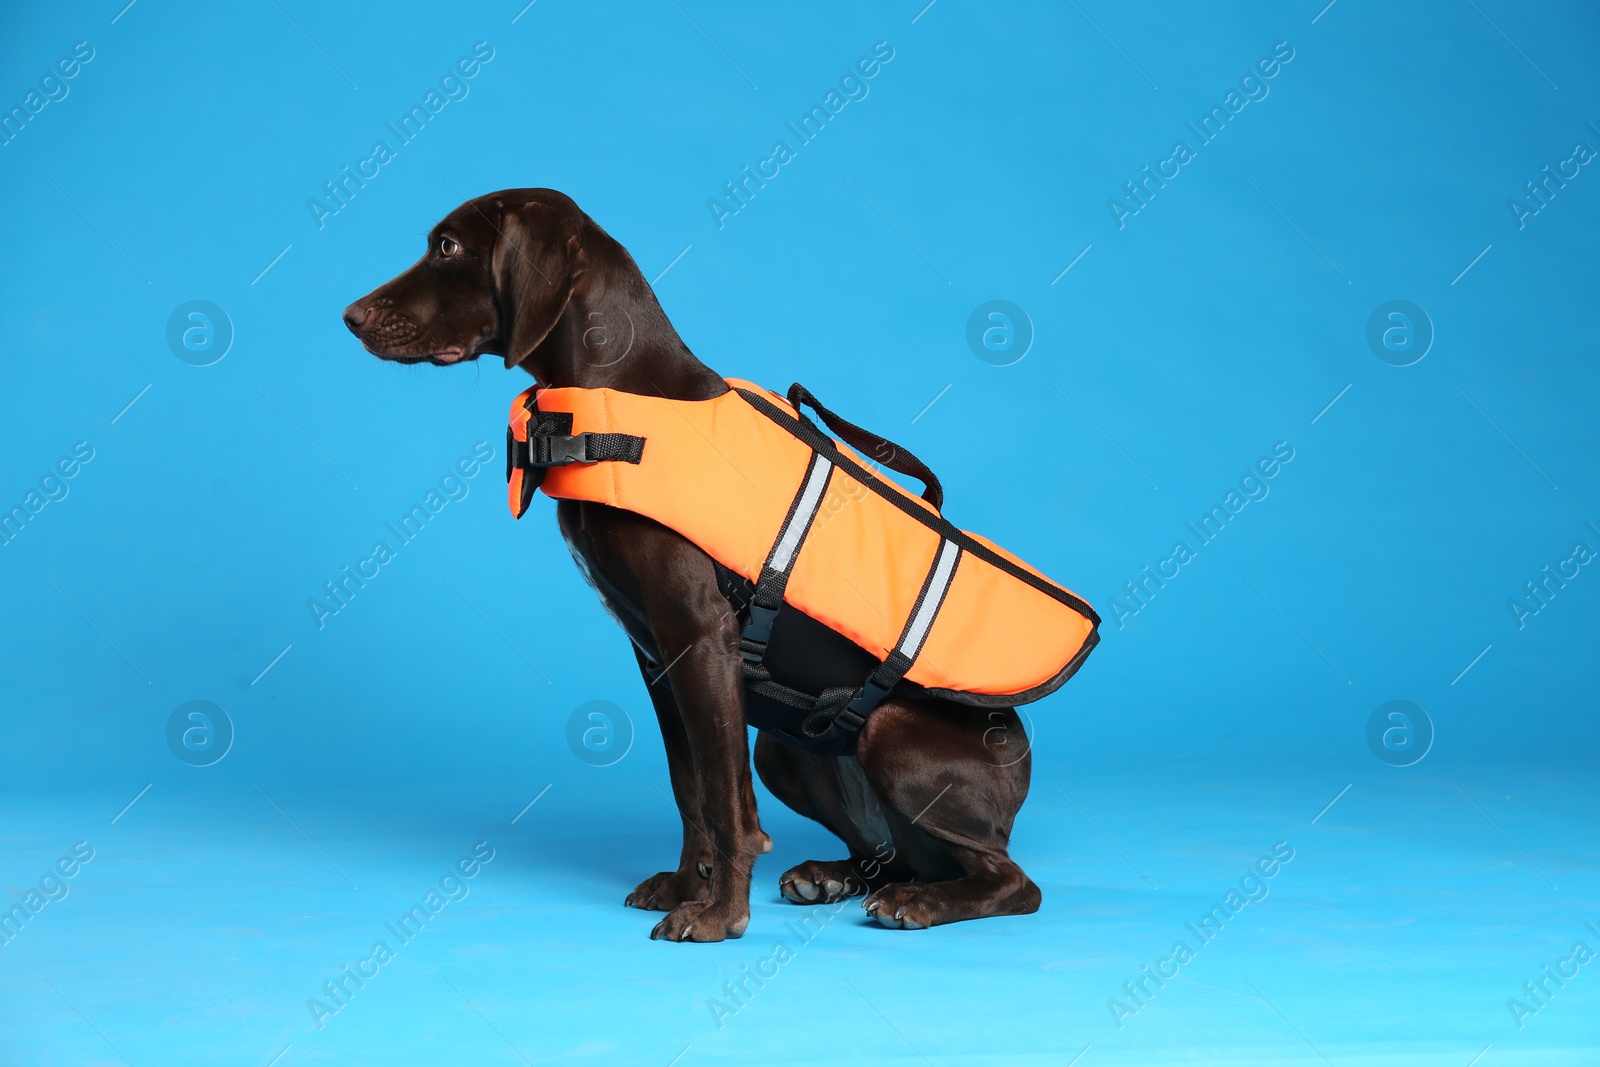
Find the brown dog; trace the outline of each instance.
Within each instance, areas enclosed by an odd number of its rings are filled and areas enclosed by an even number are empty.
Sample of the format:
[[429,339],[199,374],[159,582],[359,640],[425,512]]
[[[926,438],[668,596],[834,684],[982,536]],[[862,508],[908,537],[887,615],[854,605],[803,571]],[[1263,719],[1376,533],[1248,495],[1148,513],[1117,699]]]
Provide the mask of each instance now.
[[[601,387],[669,399],[705,401],[729,388],[681,341],[629,253],[564,195],[547,188],[503,191],[464,203],[433,228],[425,256],[403,274],[347,307],[343,320],[371,353],[396,362],[450,365],[494,353],[552,387]],[[761,731],[755,744],[754,765],[773,795],[844,840],[849,859],[803,862],[780,876],[781,894],[795,903],[825,903],[864,893],[867,913],[884,926],[910,928],[1037,910],[1041,892],[1007,854],[1011,824],[1028,792],[1031,758],[1017,713],[892,694],[868,717],[852,755],[822,756]],[[651,519],[600,504],[562,500],[556,509],[563,536],[599,596],[630,636],[661,728],[684,835],[678,868],[646,878],[624,901],[629,906],[667,912],[650,937],[709,942],[742,935],[748,923],[750,878],[756,856],[772,847],[758,820],[750,770],[738,601],[721,590],[714,561],[696,545]]]

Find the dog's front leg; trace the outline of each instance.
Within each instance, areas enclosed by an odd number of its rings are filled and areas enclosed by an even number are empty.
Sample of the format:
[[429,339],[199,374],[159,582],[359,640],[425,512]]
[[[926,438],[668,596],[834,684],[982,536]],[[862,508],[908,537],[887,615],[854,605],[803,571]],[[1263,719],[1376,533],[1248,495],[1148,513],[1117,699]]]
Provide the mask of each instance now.
[[739,655],[737,622],[717,590],[710,560],[694,547],[681,542],[651,581],[642,583],[646,610],[657,646],[669,657],[668,680],[680,715],[693,772],[698,813],[684,812],[685,818],[695,818],[713,853],[707,894],[679,904],[652,930],[652,939],[711,942],[741,936],[748,925],[750,880],[755,858],[766,842],[756,818],[743,699],[742,662]]
[[691,637],[678,619],[651,620],[661,647],[685,649],[667,671],[688,740],[699,807],[698,823],[713,852],[708,890],[703,898],[678,904],[651,932],[652,939],[715,941],[742,935],[748,925],[751,872],[762,842],[759,827],[753,824],[754,803],[742,695],[742,680],[736,630],[723,604],[724,621]]
[[691,747],[682,715],[661,664],[651,665],[636,647],[635,654],[658,720],[668,765],[672,792],[682,820],[682,846],[677,870],[659,872],[645,880],[625,898],[625,905],[646,910],[670,911],[685,902],[705,898],[715,856],[702,827],[701,806]]
[[755,805],[743,703],[743,666],[738,649],[738,622],[718,589],[713,560],[690,541],[648,518],[596,504],[584,504],[580,513],[585,557],[596,566],[606,585],[616,590],[641,615],[657,654],[666,662],[667,680],[651,687],[672,768],[673,788],[686,829],[683,859],[699,868],[701,849],[709,853],[709,875],[700,894],[671,904],[670,913],[651,931],[654,939],[717,941],[742,935],[748,923],[750,877],[756,855],[771,846],[760,827]]

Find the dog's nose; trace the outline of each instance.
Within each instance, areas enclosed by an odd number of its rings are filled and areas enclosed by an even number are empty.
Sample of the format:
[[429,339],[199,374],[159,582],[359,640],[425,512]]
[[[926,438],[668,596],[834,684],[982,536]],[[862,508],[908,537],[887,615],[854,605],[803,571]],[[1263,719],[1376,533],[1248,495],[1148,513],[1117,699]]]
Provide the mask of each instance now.
[[343,319],[348,328],[354,333],[358,331],[370,314],[370,308],[363,306],[359,301],[349,305],[343,312]]

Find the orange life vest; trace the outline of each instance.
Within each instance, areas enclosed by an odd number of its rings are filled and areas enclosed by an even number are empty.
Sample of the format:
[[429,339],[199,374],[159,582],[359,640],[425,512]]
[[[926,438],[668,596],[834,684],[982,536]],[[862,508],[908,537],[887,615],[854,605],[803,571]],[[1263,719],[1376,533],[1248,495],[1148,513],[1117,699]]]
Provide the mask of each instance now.
[[[847,749],[872,707],[891,691],[939,696],[980,707],[1004,707],[1039,699],[1063,685],[1098,641],[1099,616],[1082,599],[990,541],[950,525],[939,513],[943,490],[927,468],[903,450],[837,417],[797,384],[787,399],[742,380],[728,379],[729,391],[705,402],[669,400],[607,389],[533,387],[513,401],[508,439],[509,503],[519,519],[539,487],[550,497],[602,503],[646,516],[682,534],[720,564],[742,621],[749,720],[821,751]],[[829,428],[886,466],[925,480],[928,490],[920,497],[874,472],[860,454],[826,434],[800,411],[802,403],[814,407]],[[816,661],[831,655],[820,647],[780,655],[789,633],[799,645],[825,631],[839,645],[831,659],[871,669],[842,678],[817,678]]]

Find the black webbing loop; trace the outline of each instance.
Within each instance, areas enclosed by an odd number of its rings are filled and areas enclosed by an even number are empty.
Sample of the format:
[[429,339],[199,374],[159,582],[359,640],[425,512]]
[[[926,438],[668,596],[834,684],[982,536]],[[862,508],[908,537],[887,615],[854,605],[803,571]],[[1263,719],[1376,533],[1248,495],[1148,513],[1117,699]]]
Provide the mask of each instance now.
[[905,449],[844,419],[823,405],[801,383],[793,383],[787,397],[790,404],[798,413],[804,404],[812,407],[827,426],[845,442],[866,456],[898,472],[921,481],[925,487],[922,498],[936,509],[942,509],[943,493],[939,480],[925,464]]
[[846,741],[864,725],[865,719],[851,712],[848,706],[856,691],[848,687],[832,687],[827,689],[812,703],[811,710],[802,721],[801,730],[810,741]]

